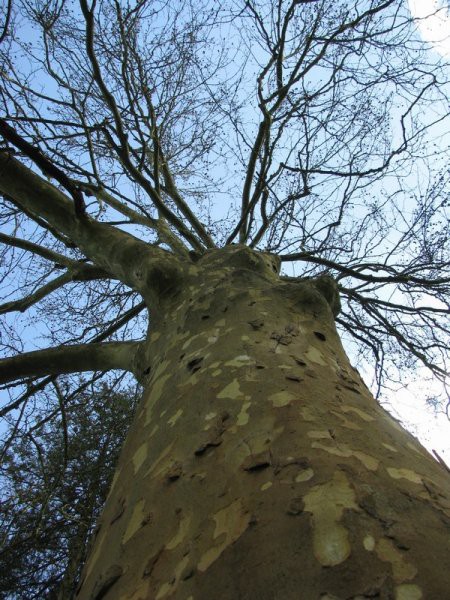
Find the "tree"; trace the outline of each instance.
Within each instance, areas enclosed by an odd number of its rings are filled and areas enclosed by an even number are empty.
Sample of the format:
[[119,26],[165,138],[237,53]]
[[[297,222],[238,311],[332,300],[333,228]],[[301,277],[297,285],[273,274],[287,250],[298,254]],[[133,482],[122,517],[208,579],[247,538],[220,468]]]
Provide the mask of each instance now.
[[[372,353],[379,387],[423,366],[445,385],[448,332],[448,169],[442,159],[448,116],[448,65],[421,42],[403,0],[338,1],[308,0],[213,3],[118,2],[42,3],[38,0],[11,7],[2,53],[2,134],[6,145],[0,156],[0,190],[4,198],[5,278],[22,269],[15,289],[6,287],[2,313],[28,312],[54,346],[31,351],[15,332],[24,322],[5,319],[5,358],[0,361],[0,382],[15,386],[5,409],[15,433],[33,420],[33,393],[68,373],[120,370],[132,373],[145,390],[126,439],[76,598],[170,598],[441,599],[447,594],[450,517],[449,473],[378,405],[344,352],[336,327],[364,361]],[[18,32],[24,18],[36,28],[25,43]]]
[[0,567],[3,575],[0,584],[0,598],[68,598],[75,592],[79,578],[79,571],[84,562],[88,540],[91,535],[111,482],[118,453],[132,417],[134,403],[131,391],[125,396],[108,387],[94,388],[82,384],[85,389],[72,398],[65,396],[63,387],[56,383],[61,403],[69,407],[62,412],[56,406],[51,419],[47,416],[22,435],[16,437],[6,454],[1,472],[3,484],[3,500],[0,509],[0,532],[1,538]]

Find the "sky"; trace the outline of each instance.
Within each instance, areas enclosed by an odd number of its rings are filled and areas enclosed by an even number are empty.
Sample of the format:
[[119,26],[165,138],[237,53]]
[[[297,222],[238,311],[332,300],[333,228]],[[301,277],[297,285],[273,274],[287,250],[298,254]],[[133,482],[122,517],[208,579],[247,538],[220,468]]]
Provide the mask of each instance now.
[[[392,390],[387,401],[383,401],[383,405],[407,427],[430,451],[435,450],[450,466],[450,423],[445,414],[434,411],[424,400],[433,392],[427,385],[419,382],[425,375],[419,371],[417,375],[417,381],[412,383],[405,389]],[[414,17],[418,19],[418,27],[423,39],[430,43],[430,53],[437,53],[450,58],[450,6],[448,0],[406,0],[409,4],[410,9]],[[366,377],[366,381],[370,381],[370,377]],[[440,393],[436,389],[436,394]]]
[[[407,389],[401,389],[392,392],[390,400],[382,404],[407,427],[421,442],[430,451],[435,450],[450,467],[450,420],[442,409],[436,411],[424,400],[434,392],[426,383],[422,383],[420,373],[418,373],[417,381],[410,384]],[[408,0],[411,13],[417,20],[419,32],[423,40],[430,43],[430,52],[450,58],[450,2],[446,0]]]
[[420,33],[423,39],[431,43],[434,51],[442,55],[450,58],[450,4],[448,0],[408,0],[411,13],[418,21],[418,25]]

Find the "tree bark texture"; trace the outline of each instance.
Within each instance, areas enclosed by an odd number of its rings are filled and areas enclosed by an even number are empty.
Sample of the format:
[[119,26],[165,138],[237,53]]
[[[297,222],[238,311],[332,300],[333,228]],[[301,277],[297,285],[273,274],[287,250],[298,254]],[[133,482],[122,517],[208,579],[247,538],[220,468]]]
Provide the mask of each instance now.
[[76,599],[84,600],[114,599],[121,600],[361,600],[366,598],[405,600],[443,600],[450,595],[450,476],[421,445],[376,403],[357,372],[351,367],[335,329],[333,316],[338,310],[338,296],[332,279],[325,277],[314,280],[280,280],[275,258],[237,245],[206,253],[185,275],[182,283],[167,288],[151,318],[151,328],[141,361],[148,384],[125,444],[104,512],[99,524]]

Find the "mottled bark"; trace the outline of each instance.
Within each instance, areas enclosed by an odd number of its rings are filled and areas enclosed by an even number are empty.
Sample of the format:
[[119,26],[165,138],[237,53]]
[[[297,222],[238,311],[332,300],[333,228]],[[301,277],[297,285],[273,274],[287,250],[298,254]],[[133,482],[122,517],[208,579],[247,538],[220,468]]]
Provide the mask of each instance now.
[[352,599],[441,600],[448,596],[450,543],[450,479],[447,472],[377,404],[346,356],[334,326],[333,314],[338,311],[338,297],[331,280],[281,281],[274,258],[234,246],[207,253],[191,270],[183,285],[162,298],[143,360],[148,376],[147,388],[126,442],[78,593],[77,599],[178,600],[320,600]]

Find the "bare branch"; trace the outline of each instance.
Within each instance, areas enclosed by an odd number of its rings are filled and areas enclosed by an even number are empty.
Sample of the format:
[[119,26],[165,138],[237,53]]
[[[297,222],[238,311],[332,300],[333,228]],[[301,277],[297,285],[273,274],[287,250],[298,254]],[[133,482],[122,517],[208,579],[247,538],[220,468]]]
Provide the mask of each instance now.
[[134,373],[138,373],[138,355],[142,347],[141,342],[115,342],[91,344],[83,344],[71,346],[63,346],[30,352],[0,360],[0,383],[6,383],[16,380],[29,377],[38,377],[77,372],[118,369],[128,370]]
[[[150,295],[156,291],[148,287],[147,275],[155,268],[159,269],[163,264],[173,275],[180,269],[177,259],[169,253],[139,240],[131,235],[116,228],[95,221],[87,216],[81,220],[76,218],[70,208],[71,203],[60,191],[6,153],[0,153],[0,191],[31,212],[44,218],[65,235],[74,241],[93,262],[133,288]],[[133,262],[133,269],[129,268],[131,258]]]
[[67,257],[59,253],[39,245],[29,241],[12,236],[0,233],[0,242],[15,247],[31,252],[57,264],[66,266],[70,268],[71,267],[79,266],[76,260]]
[[59,288],[68,283],[75,281],[87,281],[95,279],[106,278],[111,277],[103,269],[81,263],[71,268],[66,272],[43,286],[34,292],[21,299],[5,303],[0,306],[0,314],[18,311],[23,312]]

